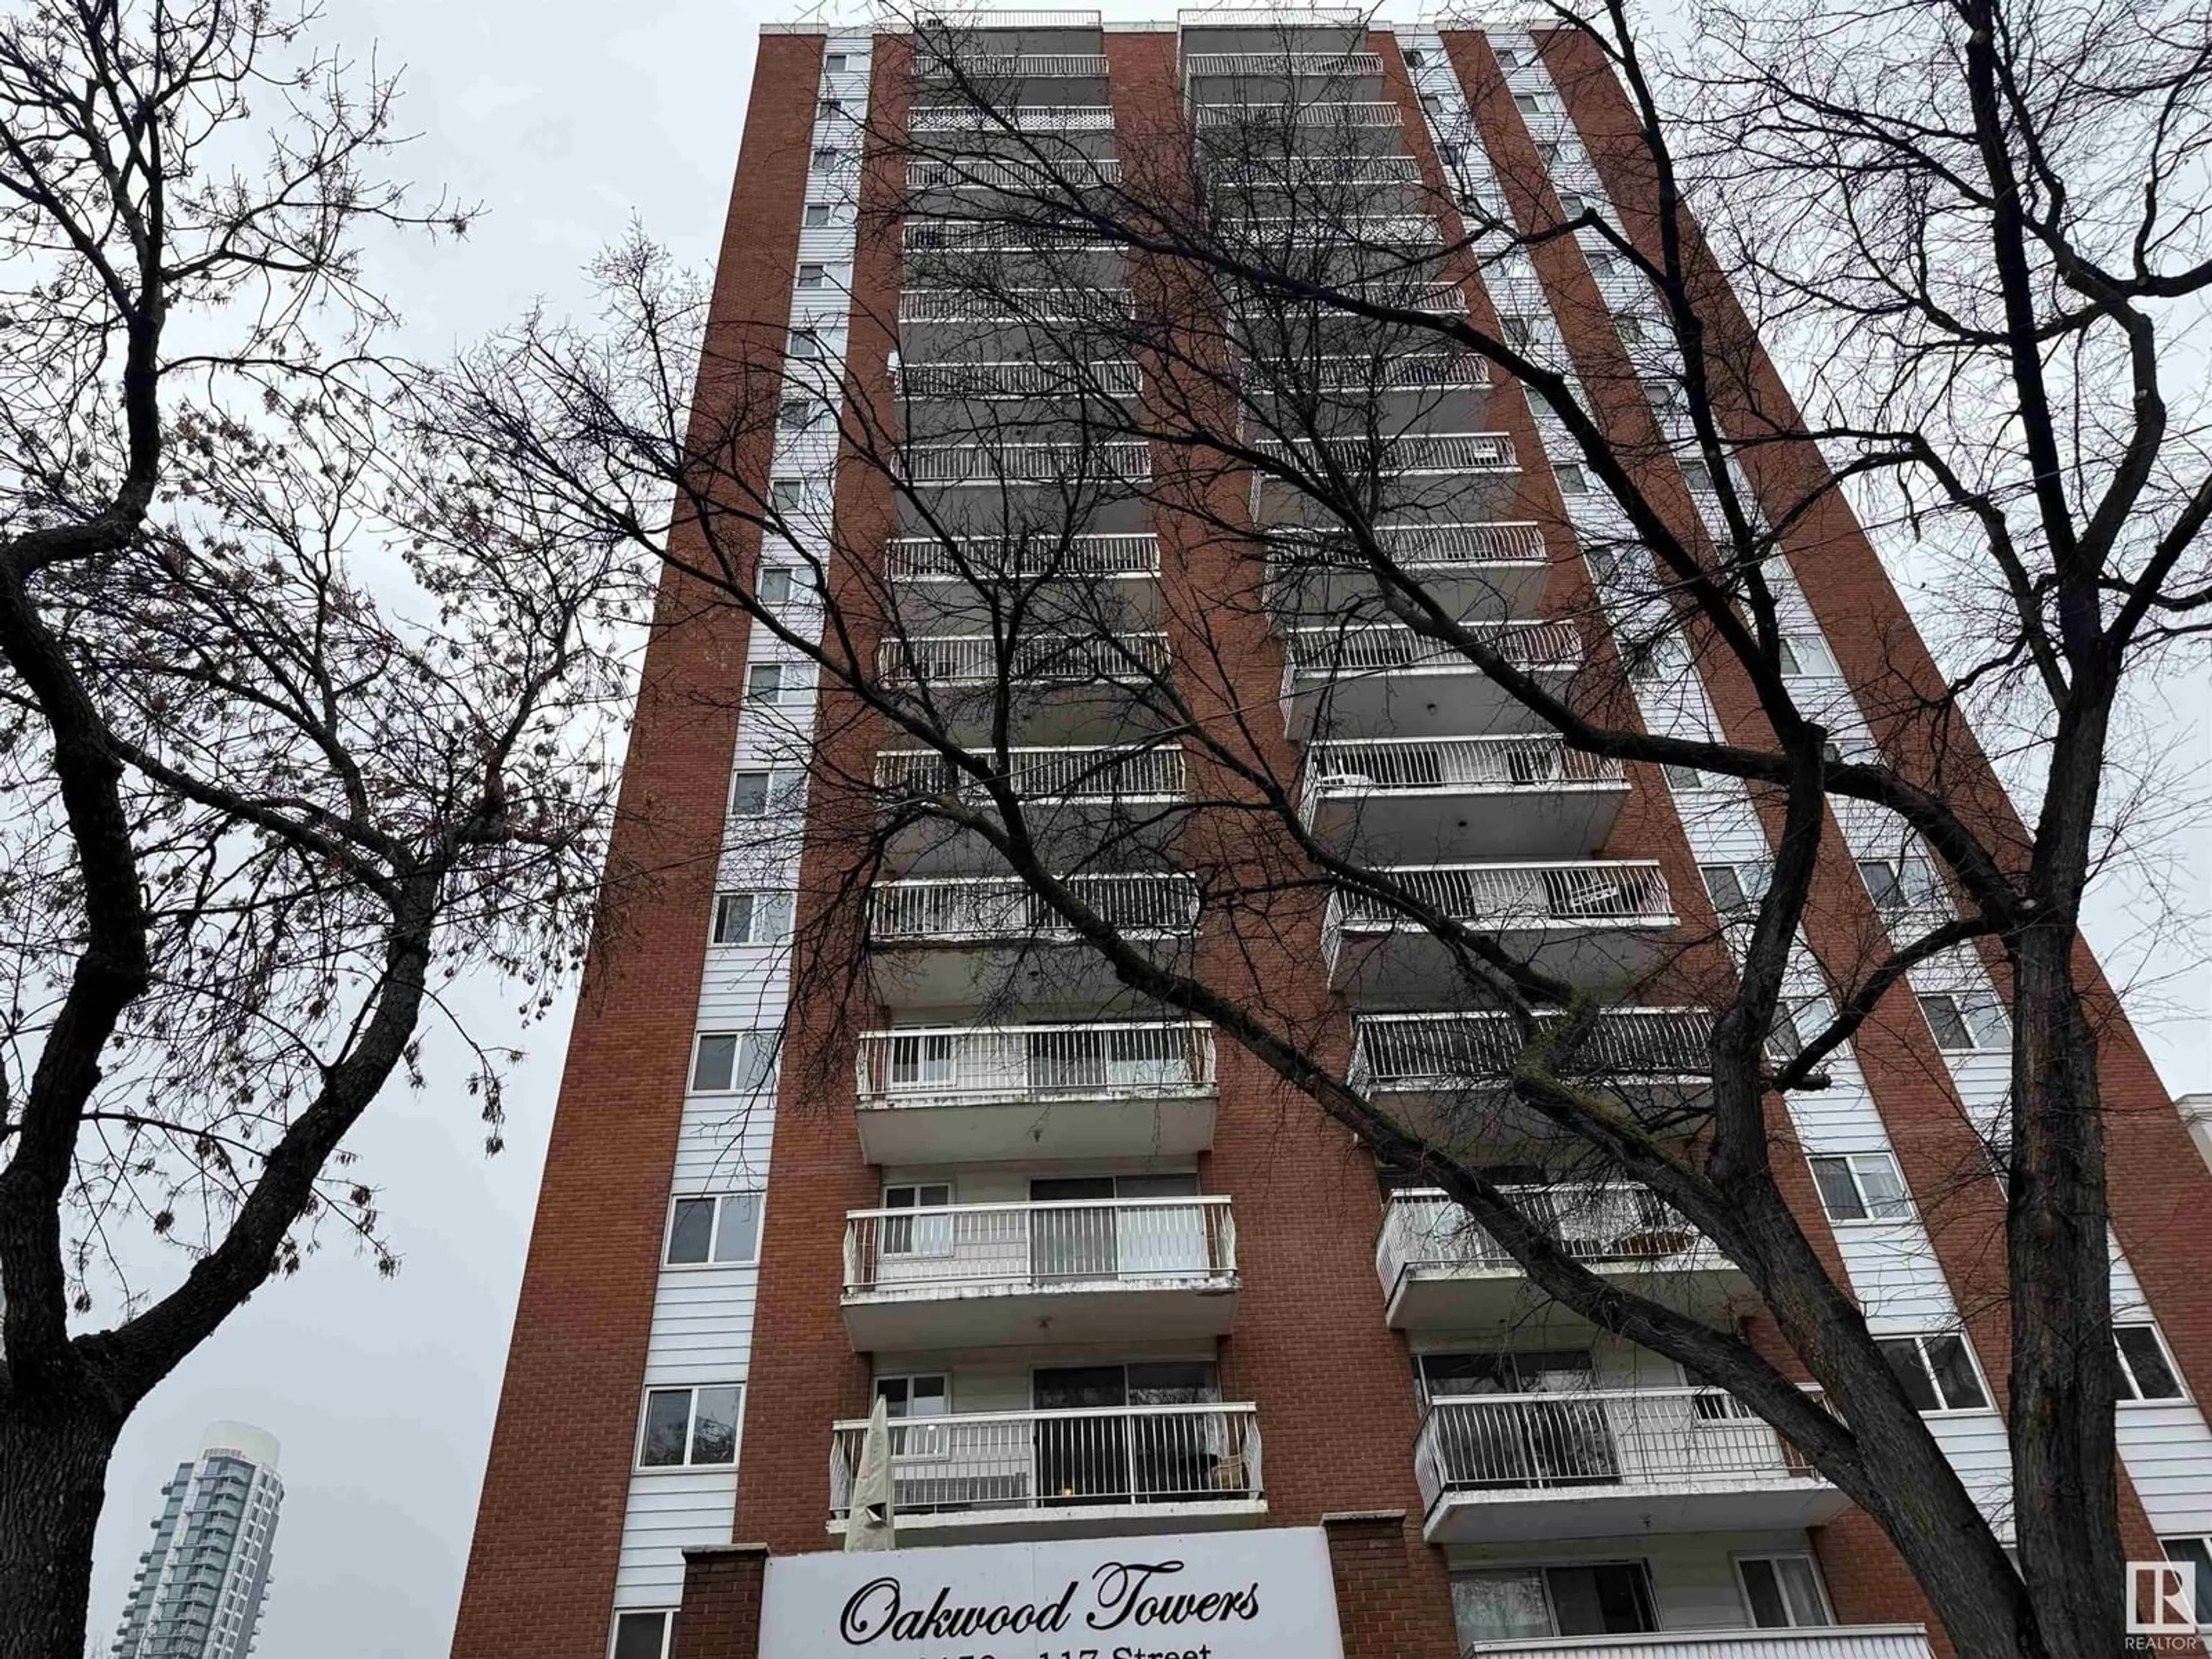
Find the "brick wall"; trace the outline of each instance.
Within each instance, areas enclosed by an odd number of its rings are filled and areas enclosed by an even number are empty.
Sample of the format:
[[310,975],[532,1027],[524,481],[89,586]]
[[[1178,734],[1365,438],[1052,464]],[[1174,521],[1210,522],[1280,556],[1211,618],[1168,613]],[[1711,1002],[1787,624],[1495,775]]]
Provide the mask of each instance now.
[[686,1549],[683,1600],[674,1626],[671,1659],[756,1659],[768,1547],[758,1543]]

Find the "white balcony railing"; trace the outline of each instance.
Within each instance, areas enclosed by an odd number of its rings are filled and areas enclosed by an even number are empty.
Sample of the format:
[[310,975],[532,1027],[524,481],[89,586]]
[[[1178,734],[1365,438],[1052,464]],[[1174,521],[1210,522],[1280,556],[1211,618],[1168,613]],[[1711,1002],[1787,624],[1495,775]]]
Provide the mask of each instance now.
[[1532,1638],[1478,1642],[1468,1648],[1465,1659],[1583,1659],[1595,1652],[1608,1659],[1933,1659],[1923,1626],[1899,1625],[1689,1630],[1674,1629],[1653,1633],[1587,1638]]
[[[1508,1186],[1498,1189],[1516,1211],[1545,1232],[1571,1256],[1590,1265],[1686,1263],[1701,1256],[1718,1260],[1708,1240],[1649,1189],[1626,1183],[1563,1182],[1547,1186]],[[1462,1270],[1482,1273],[1518,1273],[1515,1260],[1454,1201],[1438,1191],[1417,1190],[1395,1193],[1389,1201],[1377,1243],[1376,1266],[1386,1295],[1407,1269]]]
[[1157,534],[1148,532],[1078,533],[1063,538],[1045,536],[1012,541],[989,538],[906,537],[892,538],[887,547],[886,574],[894,581],[960,581],[1036,580],[1048,575],[1080,580],[1158,575],[1161,562]]
[[[1381,526],[1374,532],[1381,552],[1401,569],[1434,576],[1483,568],[1541,564],[1547,556],[1540,526],[1529,521],[1437,522]],[[1267,578],[1271,601],[1280,603],[1309,575],[1342,574],[1371,578],[1374,571],[1366,554],[1347,536],[1299,526],[1283,526],[1267,531]]]
[[[1670,899],[1663,876],[1656,862],[1583,860],[1569,862],[1389,867],[1380,872],[1418,902],[1455,921],[1489,932],[1560,927],[1624,926],[1671,920]],[[1421,926],[1375,894],[1339,887],[1331,893],[1322,927],[1331,957],[1336,944],[1346,933],[1419,931]]]
[[913,636],[884,640],[878,644],[878,674],[885,683],[902,690],[924,685],[942,690],[994,687],[1002,683],[1015,690],[1107,683],[1125,686],[1146,686],[1168,671],[1169,650],[1165,632],[1135,633],[1025,634],[1009,642],[988,635]]
[[1327,215],[1310,212],[1296,217],[1253,216],[1229,221],[1221,226],[1224,240],[1243,252],[1312,246],[1388,248],[1399,251],[1428,249],[1442,246],[1442,229],[1432,217],[1420,213]]
[[975,292],[965,289],[921,287],[902,290],[898,318],[902,324],[944,323],[1079,323],[1107,317],[1127,318],[1133,313],[1133,295],[1127,289],[1012,288],[997,292]]
[[[1021,747],[1008,749],[1006,780],[1018,799],[1036,805],[1180,799],[1185,793],[1184,755],[1177,745],[1155,746],[1086,746]],[[890,750],[878,752],[874,767],[874,787],[888,795],[932,797],[952,793],[980,799],[984,786],[934,750]]]
[[1417,1480],[1431,1510],[1446,1495],[1469,1499],[1524,1498],[1533,1491],[1584,1496],[1609,1488],[1727,1492],[1765,1486],[1815,1486],[1826,1484],[1778,1432],[1724,1391],[1701,1388],[1446,1397],[1431,1402],[1415,1448]]
[[909,115],[909,131],[918,133],[956,131],[1012,131],[1024,133],[1055,133],[1113,131],[1113,112],[1109,106],[1018,106],[990,110],[964,104],[948,106],[916,108]]
[[857,1042],[856,1097],[862,1108],[929,1108],[1116,1099],[1164,1099],[1211,1094],[1215,1089],[1215,1037],[1210,1026],[1192,1022],[1095,1022],[1079,1025],[1050,1024],[899,1030],[864,1033]]
[[1382,129],[1399,126],[1402,114],[1394,102],[1317,101],[1290,105],[1279,103],[1204,104],[1197,106],[1197,125],[1200,130],[1247,126],[1264,131],[1287,128],[1355,130]]
[[[1474,672],[1474,665],[1457,647],[1396,624],[1347,628],[1310,627],[1291,629],[1286,639],[1285,690],[1295,678],[1320,675],[1338,677],[1445,669]],[[1581,659],[1581,640],[1575,624],[1561,620],[1490,624],[1479,636],[1509,663],[1523,670],[1574,667]]]
[[[1509,1078],[1524,1045],[1520,1027],[1505,1012],[1450,1012],[1356,1016],[1349,1083],[1359,1091],[1436,1090],[1497,1086]],[[1581,1035],[1557,1057],[1561,1071],[1572,1075],[1626,1080],[1697,1079],[1710,1074],[1712,1018],[1702,1009],[1617,1007],[1598,1012]],[[1538,1018],[1539,1035],[1555,1034],[1571,1015],[1549,1013]]]
[[908,191],[945,190],[1006,191],[1054,193],[1117,184],[1121,174],[1119,158],[1056,157],[1046,167],[1024,158],[971,156],[954,159],[909,160],[906,181]]
[[1372,186],[1420,184],[1421,176],[1417,159],[1408,155],[1386,156],[1285,158],[1280,167],[1272,164],[1242,175],[1214,176],[1207,181],[1209,190],[1247,194],[1270,191],[1300,192],[1327,186]]
[[1301,78],[1379,76],[1382,69],[1379,55],[1364,52],[1253,52],[1194,54],[1184,58],[1185,80],[1200,77],[1233,77],[1296,76]]
[[900,453],[906,480],[915,485],[978,486],[1137,482],[1151,477],[1150,444],[1140,441],[1109,440],[1093,443],[969,443],[906,446]]
[[1279,465],[1305,471],[1326,471],[1331,466],[1394,477],[1510,471],[1517,465],[1513,441],[1504,434],[1447,434],[1409,432],[1383,440],[1364,436],[1284,439],[1271,435],[1255,437],[1253,447]]
[[933,82],[945,82],[961,78],[977,82],[1011,77],[1049,79],[1060,78],[1082,79],[1104,78],[1108,73],[1108,58],[1099,54],[957,53],[949,56],[923,52],[921,64],[925,77]]
[[1108,1284],[1134,1289],[1231,1288],[1237,1277],[1235,1226],[1228,1197],[1195,1197],[983,1204],[848,1212],[844,1246],[845,1293],[848,1298],[873,1296],[919,1297],[955,1296],[971,1290],[1044,1293]]
[[[915,878],[877,882],[869,894],[870,936],[880,945],[943,945],[1068,942],[1079,937],[1070,924],[1018,878]],[[1064,883],[1075,898],[1115,928],[1128,935],[1168,938],[1193,935],[1198,927],[1200,896],[1194,878],[1179,872],[1071,876]]]
[[1133,360],[1115,359],[1083,364],[1051,361],[971,362],[950,361],[899,364],[894,377],[902,395],[919,399],[1073,398],[1086,396],[1134,396],[1142,389],[1139,367]]
[[[1022,1511],[1114,1504],[1249,1504],[1262,1496],[1261,1444],[1255,1408],[1249,1404],[1193,1404],[972,1413],[896,1419],[890,1426],[895,1512],[904,1518],[945,1511]],[[830,1467],[831,1515],[842,1520],[849,1510],[867,1425],[864,1420],[834,1424]]]
[[1309,746],[1302,786],[1302,808],[1309,819],[1322,799],[1420,792],[1539,790],[1589,786],[1626,786],[1626,769],[1620,761],[1570,749],[1553,737],[1491,736],[1443,738],[1387,738],[1323,741]]
[[[1466,292],[1455,283],[1389,278],[1342,283],[1332,291],[1367,305],[1440,317],[1463,316],[1467,311]],[[1294,303],[1273,297],[1263,302],[1241,288],[1232,289],[1232,302],[1248,322],[1255,314],[1272,319],[1273,306],[1289,307]],[[1326,322],[1363,323],[1373,320],[1334,300],[1320,299],[1296,303],[1312,306],[1318,320]],[[1285,321],[1303,322],[1309,314],[1302,310],[1285,309]]]

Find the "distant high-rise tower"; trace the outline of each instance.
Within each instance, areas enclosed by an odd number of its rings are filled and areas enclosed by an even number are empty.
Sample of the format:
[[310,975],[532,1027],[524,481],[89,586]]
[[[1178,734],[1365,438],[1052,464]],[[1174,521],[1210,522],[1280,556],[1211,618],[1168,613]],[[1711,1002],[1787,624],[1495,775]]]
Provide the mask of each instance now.
[[180,1466],[163,1491],[165,1504],[155,1523],[155,1542],[143,1555],[112,1653],[113,1659],[238,1659],[250,1652],[269,1581],[269,1568],[283,1488],[276,1470],[279,1446],[272,1435],[240,1423],[218,1422],[206,1429],[198,1459]]

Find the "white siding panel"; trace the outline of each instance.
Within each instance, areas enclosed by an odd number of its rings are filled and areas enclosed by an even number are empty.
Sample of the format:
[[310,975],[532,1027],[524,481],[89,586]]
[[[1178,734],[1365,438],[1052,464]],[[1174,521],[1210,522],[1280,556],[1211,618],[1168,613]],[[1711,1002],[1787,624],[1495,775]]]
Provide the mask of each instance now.
[[2124,1404],[2118,1409],[2116,1432],[2121,1456],[2154,1531],[2162,1535],[2212,1534],[2212,1433],[2199,1407],[2191,1401],[2154,1404]]
[[633,1474],[626,1509],[617,1574],[616,1607],[674,1607],[680,1601],[684,1573],[683,1549],[688,1546],[727,1544],[733,1527],[736,1474],[733,1468],[706,1472],[638,1471]]
[[1910,1221],[1848,1223],[1834,1227],[1838,1246],[1870,1328],[1878,1334],[1922,1331],[1957,1323],[1956,1305],[1924,1228],[1917,1218]]
[[748,1370],[757,1277],[756,1267],[749,1265],[664,1269],[656,1295],[645,1376],[646,1386],[743,1381]]
[[1925,1420],[1931,1434],[1947,1455],[1965,1486],[2003,1541],[2013,1537],[2010,1456],[2004,1424],[1996,1411],[1929,1416]]

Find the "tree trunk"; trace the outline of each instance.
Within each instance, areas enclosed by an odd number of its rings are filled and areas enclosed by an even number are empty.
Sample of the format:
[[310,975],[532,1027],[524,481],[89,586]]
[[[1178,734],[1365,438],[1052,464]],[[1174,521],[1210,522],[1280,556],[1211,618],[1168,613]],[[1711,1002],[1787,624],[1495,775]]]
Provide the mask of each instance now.
[[2126,1587],[2116,1503],[2115,1364],[2108,1322],[2111,1291],[2104,1133],[2095,1045],[2072,975],[2073,929],[2070,921],[2035,925],[2014,941],[2014,1129],[2008,1262],[2013,1291],[2010,1441],[2014,1468],[2015,1511],[2026,1580],[2040,1627],[2056,1653],[2100,1654],[2122,1650]]
[[103,1506],[107,1468],[122,1423],[121,1416],[79,1399],[27,1404],[0,1389],[0,1659],[84,1659],[94,1532]]

